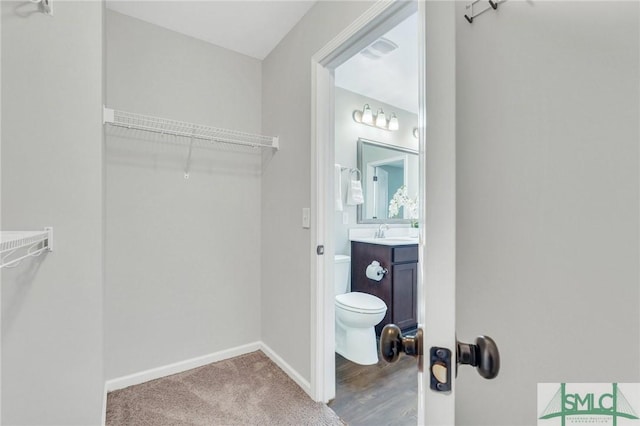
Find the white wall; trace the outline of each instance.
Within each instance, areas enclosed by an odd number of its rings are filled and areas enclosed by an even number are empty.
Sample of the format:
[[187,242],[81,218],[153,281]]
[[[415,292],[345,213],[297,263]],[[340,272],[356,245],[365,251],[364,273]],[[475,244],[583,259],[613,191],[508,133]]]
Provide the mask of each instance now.
[[102,5],[98,2],[56,2],[54,18],[40,13],[29,14],[38,6],[24,2],[2,2],[2,230],[37,230],[47,226],[54,226],[54,253],[23,261],[16,269],[2,269],[2,423],[7,425],[30,424],[90,425],[100,423],[103,391],[102,344],[102,134],[101,114],[102,94]]
[[464,19],[464,3],[457,4],[457,182],[457,334],[459,340],[470,341],[484,332],[497,340],[502,356],[502,369],[499,378],[487,382],[468,366],[460,369],[457,384],[457,425],[530,425],[536,423],[536,383],[541,382],[638,382],[640,375],[638,154],[639,126],[639,4],[635,2],[540,2],[507,2],[468,25]]
[[[418,150],[418,140],[413,135],[413,130],[418,124],[417,115],[413,113],[362,95],[341,88],[335,87],[335,162],[345,167],[357,168],[357,142],[359,137],[388,144]],[[343,203],[343,212],[335,212],[335,252],[339,254],[350,254],[350,248],[348,233],[349,228],[360,227],[375,227],[375,224],[357,224],[357,207],[345,205],[349,175],[347,171],[342,173]],[[398,131],[391,132],[360,124],[353,120],[352,115],[354,110],[363,108],[364,104],[369,104],[373,111],[382,107],[388,117],[394,111],[398,118],[400,126]],[[349,217],[347,225],[343,223],[343,213],[347,213]]]
[[370,2],[354,1],[350,2],[318,2],[291,31],[263,62],[263,133],[280,135],[281,149],[265,167],[262,179],[262,340],[273,349],[304,378],[310,379],[310,254],[310,231],[301,227],[301,208],[310,206],[310,183],[311,57],[315,53],[370,6]]
[[[162,138],[109,130],[106,144],[106,208],[105,359],[106,377],[110,379],[260,340],[260,207],[260,154],[221,147],[215,151],[193,150],[190,179],[183,178],[188,146],[158,143]],[[107,19],[107,105],[117,109],[249,132],[261,133],[261,63],[257,60],[108,10]]]

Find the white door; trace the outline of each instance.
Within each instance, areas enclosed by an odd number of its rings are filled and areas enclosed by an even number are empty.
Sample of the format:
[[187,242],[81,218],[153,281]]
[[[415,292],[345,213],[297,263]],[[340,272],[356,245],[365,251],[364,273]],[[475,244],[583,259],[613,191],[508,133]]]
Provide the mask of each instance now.
[[[455,25],[454,2],[429,2],[419,1],[418,6],[420,29],[420,94],[419,122],[420,148],[421,251],[419,262],[421,268],[418,286],[418,322],[423,333],[422,362],[424,373],[420,373],[416,361],[416,377],[419,383],[418,408],[418,424],[433,425],[453,425],[455,420],[455,376],[456,354],[455,319],[455,223],[456,216],[455,157]],[[333,265],[321,251],[333,253],[332,240],[333,197],[330,177],[334,166],[333,138],[333,78],[331,63],[335,64],[337,57],[358,51],[358,42],[367,37],[366,33],[385,20],[392,22],[399,9],[406,6],[405,2],[378,1],[371,9],[316,54],[312,60],[312,80],[314,84],[312,107],[312,211],[315,212],[312,229],[312,326],[312,363],[311,388],[315,400],[327,402],[335,396],[335,370],[333,348],[334,309],[333,288],[324,278],[333,276]],[[430,370],[431,350],[440,354],[448,354],[434,376]]]
[[[419,424],[432,425],[453,425],[455,421],[455,366],[456,341],[455,332],[455,232],[456,204],[455,179],[456,170],[455,149],[455,22],[454,2],[420,2],[420,17],[423,23],[420,27],[420,38],[426,41],[419,63],[420,69],[419,93],[420,155],[420,200],[424,200],[421,204],[421,250],[419,262],[421,269],[421,284],[418,288],[418,319],[424,332],[423,353],[424,372],[420,376],[418,418]],[[429,368],[431,348],[444,348],[451,352],[451,361],[448,376],[451,383],[450,390],[441,392],[431,389],[431,375]]]

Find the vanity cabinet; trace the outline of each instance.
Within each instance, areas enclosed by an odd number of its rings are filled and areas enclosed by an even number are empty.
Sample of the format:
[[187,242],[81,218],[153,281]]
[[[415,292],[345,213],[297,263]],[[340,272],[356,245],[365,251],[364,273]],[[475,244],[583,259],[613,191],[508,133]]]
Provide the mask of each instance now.
[[[387,306],[387,312],[383,320],[376,327],[376,332],[378,336],[385,325],[391,323],[395,324],[403,330],[415,328],[417,324],[417,285],[418,263],[418,244],[396,245],[386,245],[351,241],[351,291],[368,293],[376,296],[383,300]],[[376,281],[366,277],[366,268],[374,260],[379,262],[388,272],[381,281]]]

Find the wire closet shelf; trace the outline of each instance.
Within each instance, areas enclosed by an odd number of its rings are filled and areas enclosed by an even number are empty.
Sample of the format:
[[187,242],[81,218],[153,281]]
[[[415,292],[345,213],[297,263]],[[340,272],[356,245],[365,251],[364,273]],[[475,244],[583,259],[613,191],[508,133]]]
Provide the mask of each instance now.
[[111,109],[104,107],[103,123],[122,128],[145,131],[165,135],[169,135],[212,143],[220,143],[247,146],[255,148],[262,148],[279,149],[279,142],[278,137],[265,136],[232,130],[185,122]]
[[[46,251],[53,251],[53,228],[48,227],[41,231],[4,231],[0,232],[0,268],[16,266],[25,258],[38,256]],[[18,256],[14,256],[17,252]]]

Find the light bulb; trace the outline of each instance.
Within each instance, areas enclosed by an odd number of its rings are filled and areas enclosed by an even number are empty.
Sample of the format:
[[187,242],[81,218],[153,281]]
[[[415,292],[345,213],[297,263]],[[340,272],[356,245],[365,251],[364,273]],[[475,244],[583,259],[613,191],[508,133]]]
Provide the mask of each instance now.
[[399,128],[399,123],[395,113],[392,113],[392,115],[390,119],[389,118],[388,128],[389,130],[394,131],[398,130]]
[[378,127],[382,128],[386,128],[387,127],[386,118],[384,113],[382,109],[379,109],[378,113],[376,117],[375,125]]
[[372,112],[368,104],[365,104],[363,109],[362,116],[362,120],[361,118],[362,123],[371,125],[372,123],[373,125],[373,117]]

